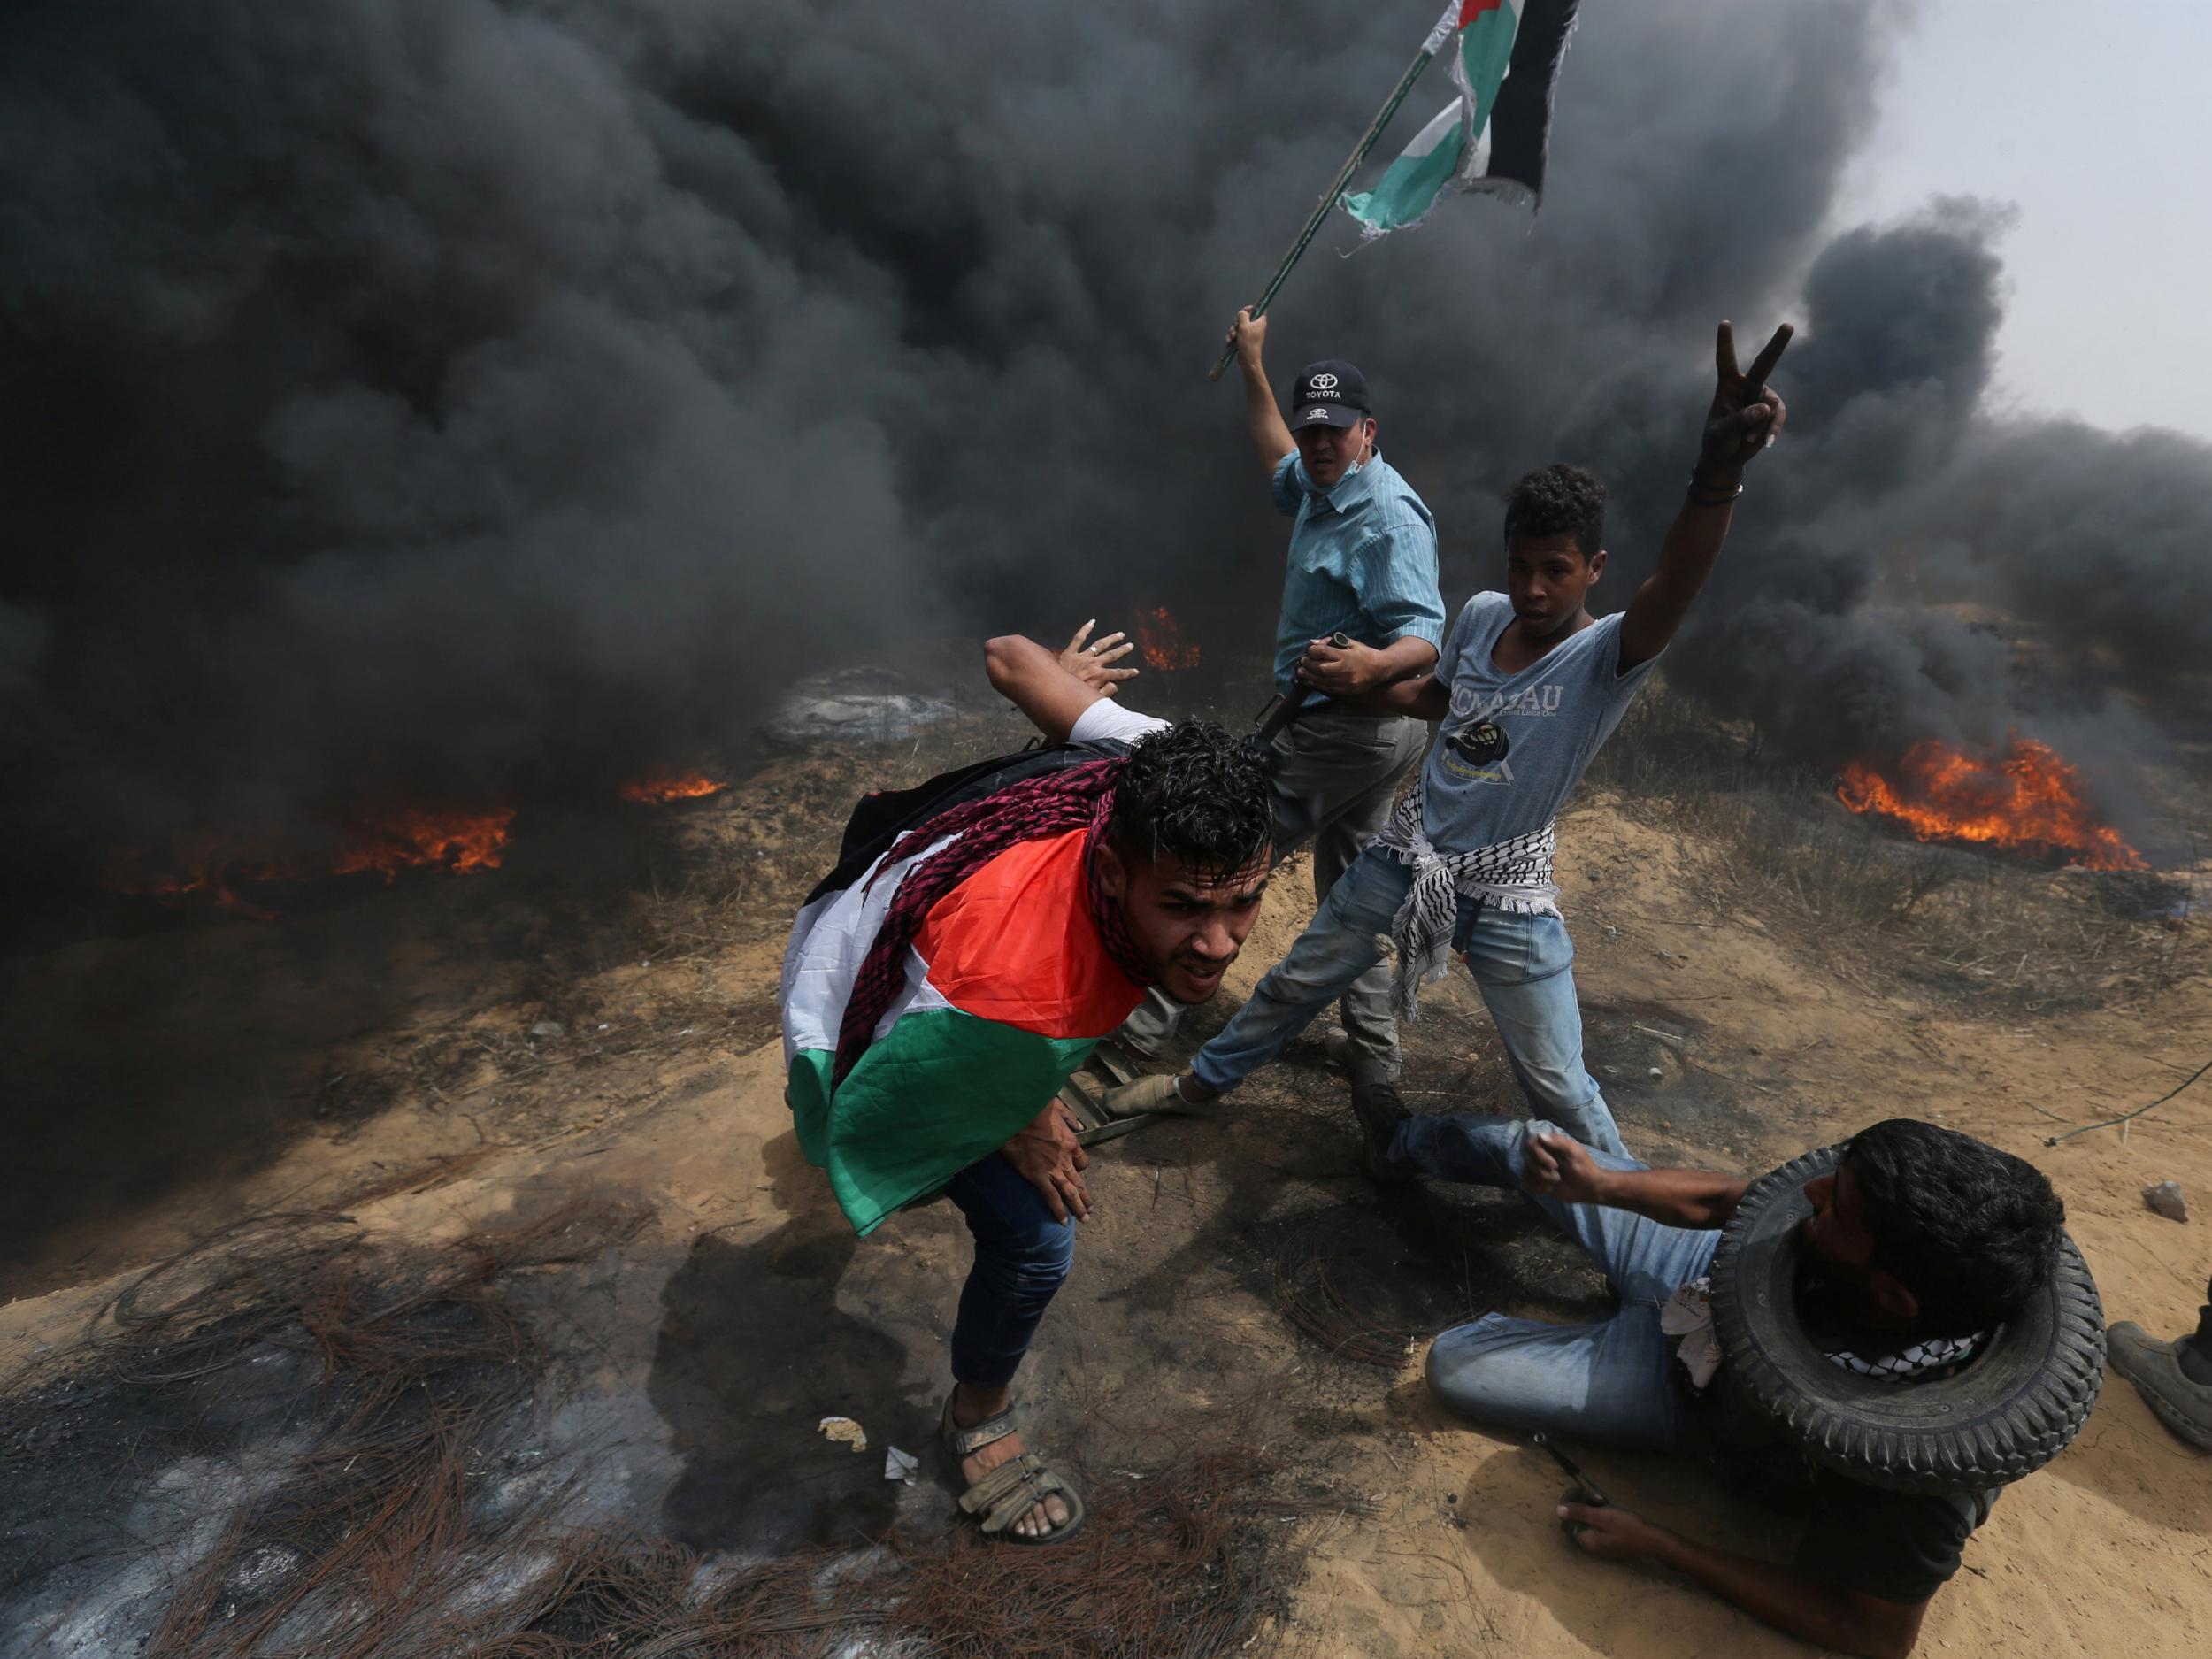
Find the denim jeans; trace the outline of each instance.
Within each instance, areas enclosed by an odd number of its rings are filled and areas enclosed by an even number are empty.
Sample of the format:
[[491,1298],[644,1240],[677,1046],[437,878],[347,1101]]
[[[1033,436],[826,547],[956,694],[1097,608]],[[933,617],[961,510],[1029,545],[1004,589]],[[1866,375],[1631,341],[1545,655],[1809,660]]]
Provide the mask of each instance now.
[[[1429,736],[1425,724],[1406,716],[1375,717],[1329,706],[1307,711],[1276,738],[1273,751],[1274,854],[1278,861],[1310,841],[1316,902],[1322,902],[1389,817],[1399,783],[1420,761]],[[1389,971],[1379,965],[1352,982],[1340,996],[1340,1017],[1351,1046],[1348,1058],[1356,1073],[1381,1078],[1395,1077],[1401,1065],[1398,1036],[1388,1002]],[[1156,987],[1123,1025],[1120,1035],[1142,1054],[1158,1054],[1180,1022],[1185,1010]]]
[[[1704,1274],[1720,1240],[1719,1232],[1673,1227],[1619,1210],[1524,1194],[1525,1198],[1578,1240],[1618,1291],[1621,1310],[1609,1318],[1566,1326],[1494,1314],[1447,1331],[1433,1341],[1427,1362],[1428,1384],[1439,1400],[1455,1412],[1483,1424],[1528,1431],[1541,1430],[1625,1448],[1679,1450],[1688,1440],[1684,1400],[1668,1375],[1669,1341],[1659,1327],[1660,1310],[1678,1286]],[[1555,1125],[1455,1114],[1417,1116],[1400,1125],[1388,1151],[1395,1173],[1520,1190],[1525,1144],[1532,1134],[1553,1133]],[[1601,1166],[1619,1171],[1647,1167],[1626,1156],[1594,1152]]]
[[963,1290],[951,1342],[952,1371],[956,1380],[977,1389],[996,1389],[1010,1383],[1048,1303],[1068,1275],[1074,1250],[1076,1222],[1056,1220],[1042,1196],[1002,1155],[995,1152],[956,1175],[944,1191],[964,1215],[976,1248],[973,1263]]
[[[1597,1084],[1583,1064],[1582,1025],[1571,971],[1574,947],[1559,918],[1518,916],[1462,899],[1454,942],[1479,987],[1532,1110],[1592,1148],[1624,1156],[1619,1133]],[[1323,1009],[1379,961],[1376,936],[1386,935],[1410,887],[1411,871],[1390,854],[1371,847],[1355,860],[1285,959],[1264,976],[1246,1004],[1198,1054],[1192,1068],[1200,1083],[1224,1093],[1280,1052]]]

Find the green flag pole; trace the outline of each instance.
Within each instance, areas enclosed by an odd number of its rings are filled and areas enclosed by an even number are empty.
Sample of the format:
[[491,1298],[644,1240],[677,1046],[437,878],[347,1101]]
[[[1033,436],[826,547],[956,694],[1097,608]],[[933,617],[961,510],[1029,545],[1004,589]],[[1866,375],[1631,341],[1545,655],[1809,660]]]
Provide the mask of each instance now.
[[[1425,45],[1402,75],[1393,92],[1370,124],[1277,268],[1257,302],[1249,308],[1254,318],[1262,316],[1376,142],[1433,57],[1434,50]],[[1210,380],[1217,381],[1234,357],[1235,348],[1232,341],[1209,374]]]

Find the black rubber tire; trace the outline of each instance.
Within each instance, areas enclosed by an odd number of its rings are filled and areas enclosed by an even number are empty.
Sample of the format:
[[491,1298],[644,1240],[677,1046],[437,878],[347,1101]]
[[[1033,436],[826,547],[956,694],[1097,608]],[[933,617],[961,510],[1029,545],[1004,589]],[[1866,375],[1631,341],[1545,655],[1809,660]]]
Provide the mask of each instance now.
[[1801,1448],[1815,1463],[1865,1485],[1920,1494],[1986,1490],[2017,1479],[2047,1463],[2069,1444],[2086,1420],[2101,1386],[2105,1359],[2104,1320],[2096,1288],[2078,1248],[2064,1237],[2058,1268],[2026,1309],[1987,1339],[1964,1371],[1951,1378],[1902,1386],[1860,1376],[1832,1363],[1804,1333],[1793,1311],[1800,1226],[1811,1211],[1802,1187],[1840,1164],[1840,1145],[1802,1155],[1751,1185],[1727,1226],[1709,1269],[1715,1330],[1724,1356],[1719,1380],[1726,1408],[1748,1414]]

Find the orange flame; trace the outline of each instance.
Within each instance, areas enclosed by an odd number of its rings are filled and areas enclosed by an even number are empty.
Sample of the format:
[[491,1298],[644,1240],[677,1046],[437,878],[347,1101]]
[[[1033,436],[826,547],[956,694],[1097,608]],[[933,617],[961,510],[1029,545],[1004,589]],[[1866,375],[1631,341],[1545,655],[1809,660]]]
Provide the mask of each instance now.
[[1838,796],[1853,813],[1874,813],[1899,822],[1921,841],[1948,841],[1987,844],[2029,854],[2062,853],[2069,863],[2099,870],[2147,869],[2146,860],[2115,831],[2096,822],[2081,793],[2076,770],[2044,743],[2015,736],[2003,757],[1978,757],[1932,739],[1908,749],[1891,778],[1863,761],[1847,766],[1838,784]]
[[700,772],[653,768],[639,777],[621,783],[618,793],[623,800],[641,804],[661,804],[710,796],[727,788],[727,782]]
[[1171,671],[1199,666],[1202,649],[1195,643],[1186,645],[1181,641],[1180,626],[1164,605],[1139,614],[1133,628],[1141,659],[1147,667],[1160,671]]
[[335,856],[326,864],[273,857],[208,839],[188,843],[166,859],[139,852],[119,860],[107,884],[118,892],[171,901],[204,893],[226,910],[258,920],[273,920],[277,913],[241,895],[239,886],[314,879],[323,876],[374,872],[389,885],[404,868],[437,868],[458,874],[499,868],[503,859],[515,812],[512,807],[475,810],[406,807],[369,816],[344,837]]
[[276,920],[277,912],[246,899],[235,891],[232,882],[287,879],[284,867],[257,864],[241,865],[225,859],[213,842],[203,842],[180,850],[173,861],[177,873],[147,874],[145,867],[152,859],[141,854],[119,860],[105,885],[122,894],[174,902],[204,892],[221,909],[258,921]]
[[458,874],[498,868],[503,862],[514,814],[512,807],[476,812],[402,807],[363,826],[342,851],[333,873],[379,872],[388,885],[403,867],[439,867]]

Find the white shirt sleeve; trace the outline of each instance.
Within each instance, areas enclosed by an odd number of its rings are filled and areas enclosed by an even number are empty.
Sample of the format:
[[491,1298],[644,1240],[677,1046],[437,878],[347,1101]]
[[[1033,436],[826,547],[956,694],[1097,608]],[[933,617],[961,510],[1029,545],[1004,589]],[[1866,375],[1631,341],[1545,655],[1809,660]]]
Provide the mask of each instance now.
[[1131,742],[1153,732],[1164,729],[1171,722],[1127,710],[1111,697],[1102,697],[1085,710],[1071,726],[1070,741],[1076,743],[1107,741]]

